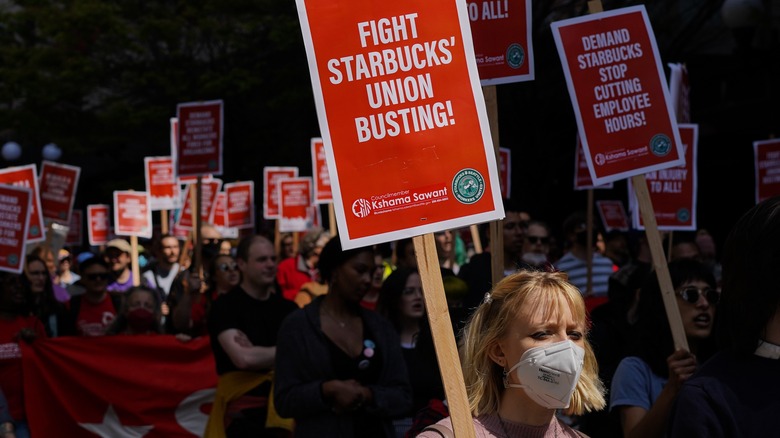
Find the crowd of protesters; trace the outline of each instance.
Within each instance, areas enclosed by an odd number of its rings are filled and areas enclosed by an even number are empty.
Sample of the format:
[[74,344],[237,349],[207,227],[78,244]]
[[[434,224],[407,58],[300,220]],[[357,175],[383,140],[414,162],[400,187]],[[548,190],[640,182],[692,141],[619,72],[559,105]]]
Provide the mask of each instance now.
[[[216,395],[204,436],[253,437],[388,437],[439,436],[427,428],[450,415],[424,301],[423,283],[411,239],[344,251],[338,238],[318,226],[296,236],[248,235],[238,239],[223,239],[215,228],[205,223],[200,244],[165,234],[143,244],[137,277],[133,271],[130,242],[119,237],[96,249],[65,248],[55,251],[43,244],[30,248],[22,274],[0,273],[0,437],[30,437],[23,404],[22,365],[18,343],[65,336],[174,335],[184,343],[195,337],[209,336],[219,377]],[[502,249],[488,242],[487,224],[482,225],[478,246],[467,228],[436,233],[436,248],[455,339],[466,344],[465,359],[481,363],[463,363],[476,426],[486,436],[665,436],[673,418],[675,431],[699,430],[673,414],[677,397],[683,393],[688,411],[703,385],[686,389],[685,384],[717,350],[716,336],[737,343],[732,334],[717,333],[721,287],[743,265],[722,266],[711,235],[705,231],[666,234],[667,259],[689,350],[675,349],[647,242],[642,232],[606,232],[579,211],[561,221],[558,235],[549,220],[507,201],[505,219],[496,223],[503,232]],[[562,319],[563,308],[577,329],[563,328],[560,340],[552,331],[529,337],[527,352],[564,345],[582,363],[581,348],[586,359],[587,389],[570,390],[568,397],[587,397],[571,409],[567,398],[551,403],[513,370],[517,352],[503,344],[511,327],[528,325],[535,310]],[[766,331],[777,330],[778,282],[755,281],[770,288],[760,301],[770,307],[752,335],[773,361],[759,364],[777,374],[780,345]],[[503,282],[493,288],[492,251],[503,254]],[[778,199],[761,213],[778,228]],[[538,416],[513,416],[511,405],[519,404],[539,412]],[[498,298],[509,319],[492,322],[494,301]],[[544,284],[556,298],[538,298],[537,284]],[[559,273],[552,277],[517,277],[518,272]],[[775,251],[765,256],[778,262],[776,231],[770,235]],[[734,423],[730,430],[756,431],[758,427]],[[578,291],[582,304],[572,301],[570,291]],[[744,239],[761,240],[743,228]],[[521,312],[531,312],[527,318],[512,322]],[[474,386],[490,384],[496,388],[475,390]],[[777,398],[765,409],[779,409]]]

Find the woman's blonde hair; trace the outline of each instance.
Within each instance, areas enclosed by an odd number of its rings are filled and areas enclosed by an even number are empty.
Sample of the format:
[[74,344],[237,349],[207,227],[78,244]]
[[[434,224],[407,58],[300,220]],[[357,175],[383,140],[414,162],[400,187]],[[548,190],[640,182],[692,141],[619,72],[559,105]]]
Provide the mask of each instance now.
[[584,301],[579,290],[569,282],[567,274],[560,272],[521,271],[505,278],[497,284],[475,311],[464,329],[463,361],[463,373],[473,416],[498,412],[500,399],[505,389],[503,385],[503,368],[490,359],[491,348],[505,336],[513,319],[520,315],[542,314],[546,318],[559,318],[566,308],[570,309],[573,318],[577,324],[585,328],[583,336],[585,350],[584,367],[573,394],[570,405],[564,412],[568,415],[580,415],[586,412],[603,409],[606,405],[603,385],[598,376],[598,366],[591,346],[587,340],[587,319]]

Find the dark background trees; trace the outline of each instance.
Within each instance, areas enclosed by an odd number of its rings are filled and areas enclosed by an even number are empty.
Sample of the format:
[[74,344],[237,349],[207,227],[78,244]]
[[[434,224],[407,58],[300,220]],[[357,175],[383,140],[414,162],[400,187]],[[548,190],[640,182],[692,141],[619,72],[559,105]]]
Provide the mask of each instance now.
[[[222,98],[225,103],[224,182],[253,179],[260,195],[262,168],[269,165],[296,165],[303,175],[311,175],[309,139],[319,135],[306,58],[293,0],[207,0],[171,1],[25,0],[0,4],[0,142],[14,140],[25,150],[20,162],[40,163],[40,146],[53,141],[65,152],[60,161],[83,168],[76,206],[109,201],[112,190],[143,189],[143,156],[169,154],[169,118],[175,116],[176,103]],[[667,0],[642,2],[604,0],[605,10],[646,2],[664,62],[686,62],[691,77],[692,120],[700,125],[699,168],[699,223],[722,239],[738,215],[753,204],[752,141],[765,139],[780,132],[779,86],[778,0]],[[572,191],[575,127],[573,113],[549,27],[551,21],[585,14],[588,6],[584,0],[535,0],[533,5],[536,81],[498,86],[500,145],[513,149],[513,192],[538,215],[556,225],[571,211],[585,207],[585,193]],[[597,199],[627,199],[625,182],[617,182],[613,190],[596,190]],[[724,3],[729,12],[725,23],[721,14]]]

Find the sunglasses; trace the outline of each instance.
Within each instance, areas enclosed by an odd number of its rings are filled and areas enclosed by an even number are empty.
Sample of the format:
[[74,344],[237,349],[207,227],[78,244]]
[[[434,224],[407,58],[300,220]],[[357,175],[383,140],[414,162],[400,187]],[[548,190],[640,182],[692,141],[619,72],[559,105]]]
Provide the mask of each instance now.
[[219,265],[218,264],[218,269],[223,272],[233,271],[237,271],[238,270],[237,265],[236,263],[223,263]]
[[108,273],[96,273],[92,274],[88,274],[84,275],[84,277],[91,281],[103,280],[106,281],[110,279],[111,275]]
[[549,237],[528,236],[526,236],[526,239],[532,244],[537,244],[539,243],[544,244],[548,244],[550,240]]
[[704,295],[708,302],[713,305],[718,304],[720,297],[720,292],[710,287],[700,288],[702,289],[692,286],[688,286],[678,291],[677,294],[689,303],[694,304],[698,302],[701,295]]

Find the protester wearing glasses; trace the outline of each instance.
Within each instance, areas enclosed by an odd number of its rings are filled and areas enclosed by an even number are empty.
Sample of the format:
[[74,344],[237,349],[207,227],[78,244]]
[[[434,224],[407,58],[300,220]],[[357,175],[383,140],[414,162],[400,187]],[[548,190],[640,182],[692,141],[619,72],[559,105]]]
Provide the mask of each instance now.
[[538,220],[531,220],[528,223],[524,239],[522,254],[522,260],[533,268],[545,270],[550,270],[552,265],[548,257],[550,249],[550,229],[546,223]]
[[612,380],[610,399],[610,412],[616,412],[619,418],[624,437],[664,437],[672,406],[682,385],[714,351],[714,339],[711,335],[715,321],[716,309],[720,296],[712,271],[700,262],[692,259],[682,259],[668,263],[669,272],[676,297],[680,315],[690,351],[675,348],[657,276],[652,274],[640,290],[633,354],[620,362]]
[[780,197],[773,197],[756,205],[741,217],[725,241],[722,261],[722,299],[719,311],[717,336],[720,351],[707,362],[681,389],[670,420],[669,437],[766,437],[778,435],[777,416],[780,410],[780,299]]
[[109,293],[106,288],[113,277],[108,265],[99,257],[93,257],[84,261],[81,265],[81,271],[82,277],[78,283],[84,290],[83,294],[73,296],[68,304],[69,324],[73,331],[82,336],[101,336],[106,334],[106,330],[111,324],[121,306],[121,295]]

